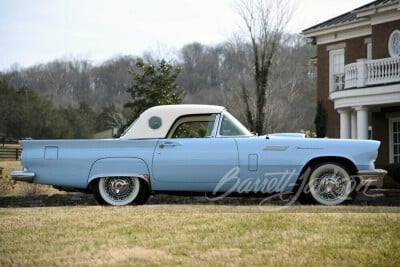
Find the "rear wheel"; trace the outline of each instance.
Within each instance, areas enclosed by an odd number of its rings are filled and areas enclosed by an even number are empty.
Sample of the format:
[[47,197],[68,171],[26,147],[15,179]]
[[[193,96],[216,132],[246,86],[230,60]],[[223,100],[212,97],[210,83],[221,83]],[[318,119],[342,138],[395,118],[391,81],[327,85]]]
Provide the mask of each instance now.
[[148,198],[150,193],[146,182],[139,178],[135,177],[104,177],[99,179],[95,182],[94,189],[95,198],[99,204],[106,205],[120,206],[124,205],[133,204],[143,204]]
[[344,167],[336,163],[323,163],[313,168],[310,175],[307,183],[309,191],[307,197],[312,199],[314,202],[325,205],[337,205],[351,199],[354,189],[354,180],[351,176],[348,170]]

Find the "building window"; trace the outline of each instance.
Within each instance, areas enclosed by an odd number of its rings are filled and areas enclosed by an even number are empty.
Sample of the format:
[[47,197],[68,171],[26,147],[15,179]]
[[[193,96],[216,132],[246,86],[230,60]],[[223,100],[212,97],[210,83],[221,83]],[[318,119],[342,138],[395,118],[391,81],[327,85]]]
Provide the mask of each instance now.
[[391,57],[399,57],[400,55],[400,30],[394,30],[389,37],[388,46],[389,53]]
[[334,50],[330,51],[329,56],[330,68],[329,73],[330,71],[330,92],[335,91],[343,90],[344,88],[344,49],[337,49],[339,50]]
[[311,79],[316,79],[317,77],[317,64],[318,60],[317,57],[316,57],[309,59],[308,68],[308,77]]
[[390,162],[393,163],[400,163],[400,118],[393,118],[389,120],[389,128],[390,139],[389,137],[390,145]]

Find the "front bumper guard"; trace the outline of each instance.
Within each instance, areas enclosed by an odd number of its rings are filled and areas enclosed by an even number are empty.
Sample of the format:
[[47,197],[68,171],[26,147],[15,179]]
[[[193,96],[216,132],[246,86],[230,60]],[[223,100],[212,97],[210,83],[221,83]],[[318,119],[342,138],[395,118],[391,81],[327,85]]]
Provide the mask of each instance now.
[[376,169],[372,170],[358,171],[358,176],[360,183],[361,186],[371,187],[382,188],[384,175],[385,176],[387,173],[387,171],[382,169]]
[[25,170],[22,170],[24,171],[13,171],[11,172],[11,176],[14,181],[19,181],[23,182],[32,183],[36,173]]

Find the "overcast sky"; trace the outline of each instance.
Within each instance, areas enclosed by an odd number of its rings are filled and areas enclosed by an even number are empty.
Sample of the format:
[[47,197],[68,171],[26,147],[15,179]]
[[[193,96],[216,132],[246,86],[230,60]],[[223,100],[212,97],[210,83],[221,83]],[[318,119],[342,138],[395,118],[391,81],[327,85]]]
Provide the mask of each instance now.
[[[157,55],[168,56],[169,51],[177,50],[186,44],[196,42],[208,45],[216,44],[228,40],[239,28],[241,21],[235,12],[233,0],[0,0],[0,72],[9,69],[12,65],[17,64],[24,67],[61,58],[83,58],[98,63],[117,55],[131,55],[140,56],[145,52],[151,52]],[[372,0],[294,0],[296,7],[296,11],[288,27],[288,31],[294,33],[370,2]]]

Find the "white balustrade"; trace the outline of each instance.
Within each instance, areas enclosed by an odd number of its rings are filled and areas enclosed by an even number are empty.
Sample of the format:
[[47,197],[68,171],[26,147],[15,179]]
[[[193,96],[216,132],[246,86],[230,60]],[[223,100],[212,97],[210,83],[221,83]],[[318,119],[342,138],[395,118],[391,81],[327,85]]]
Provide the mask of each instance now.
[[357,83],[357,63],[353,63],[345,66],[345,89],[356,87]]
[[354,63],[349,64],[345,66],[345,89],[360,87],[364,87],[370,85],[383,84],[395,82],[400,82],[400,57],[395,58],[388,58],[372,60],[361,59]]

